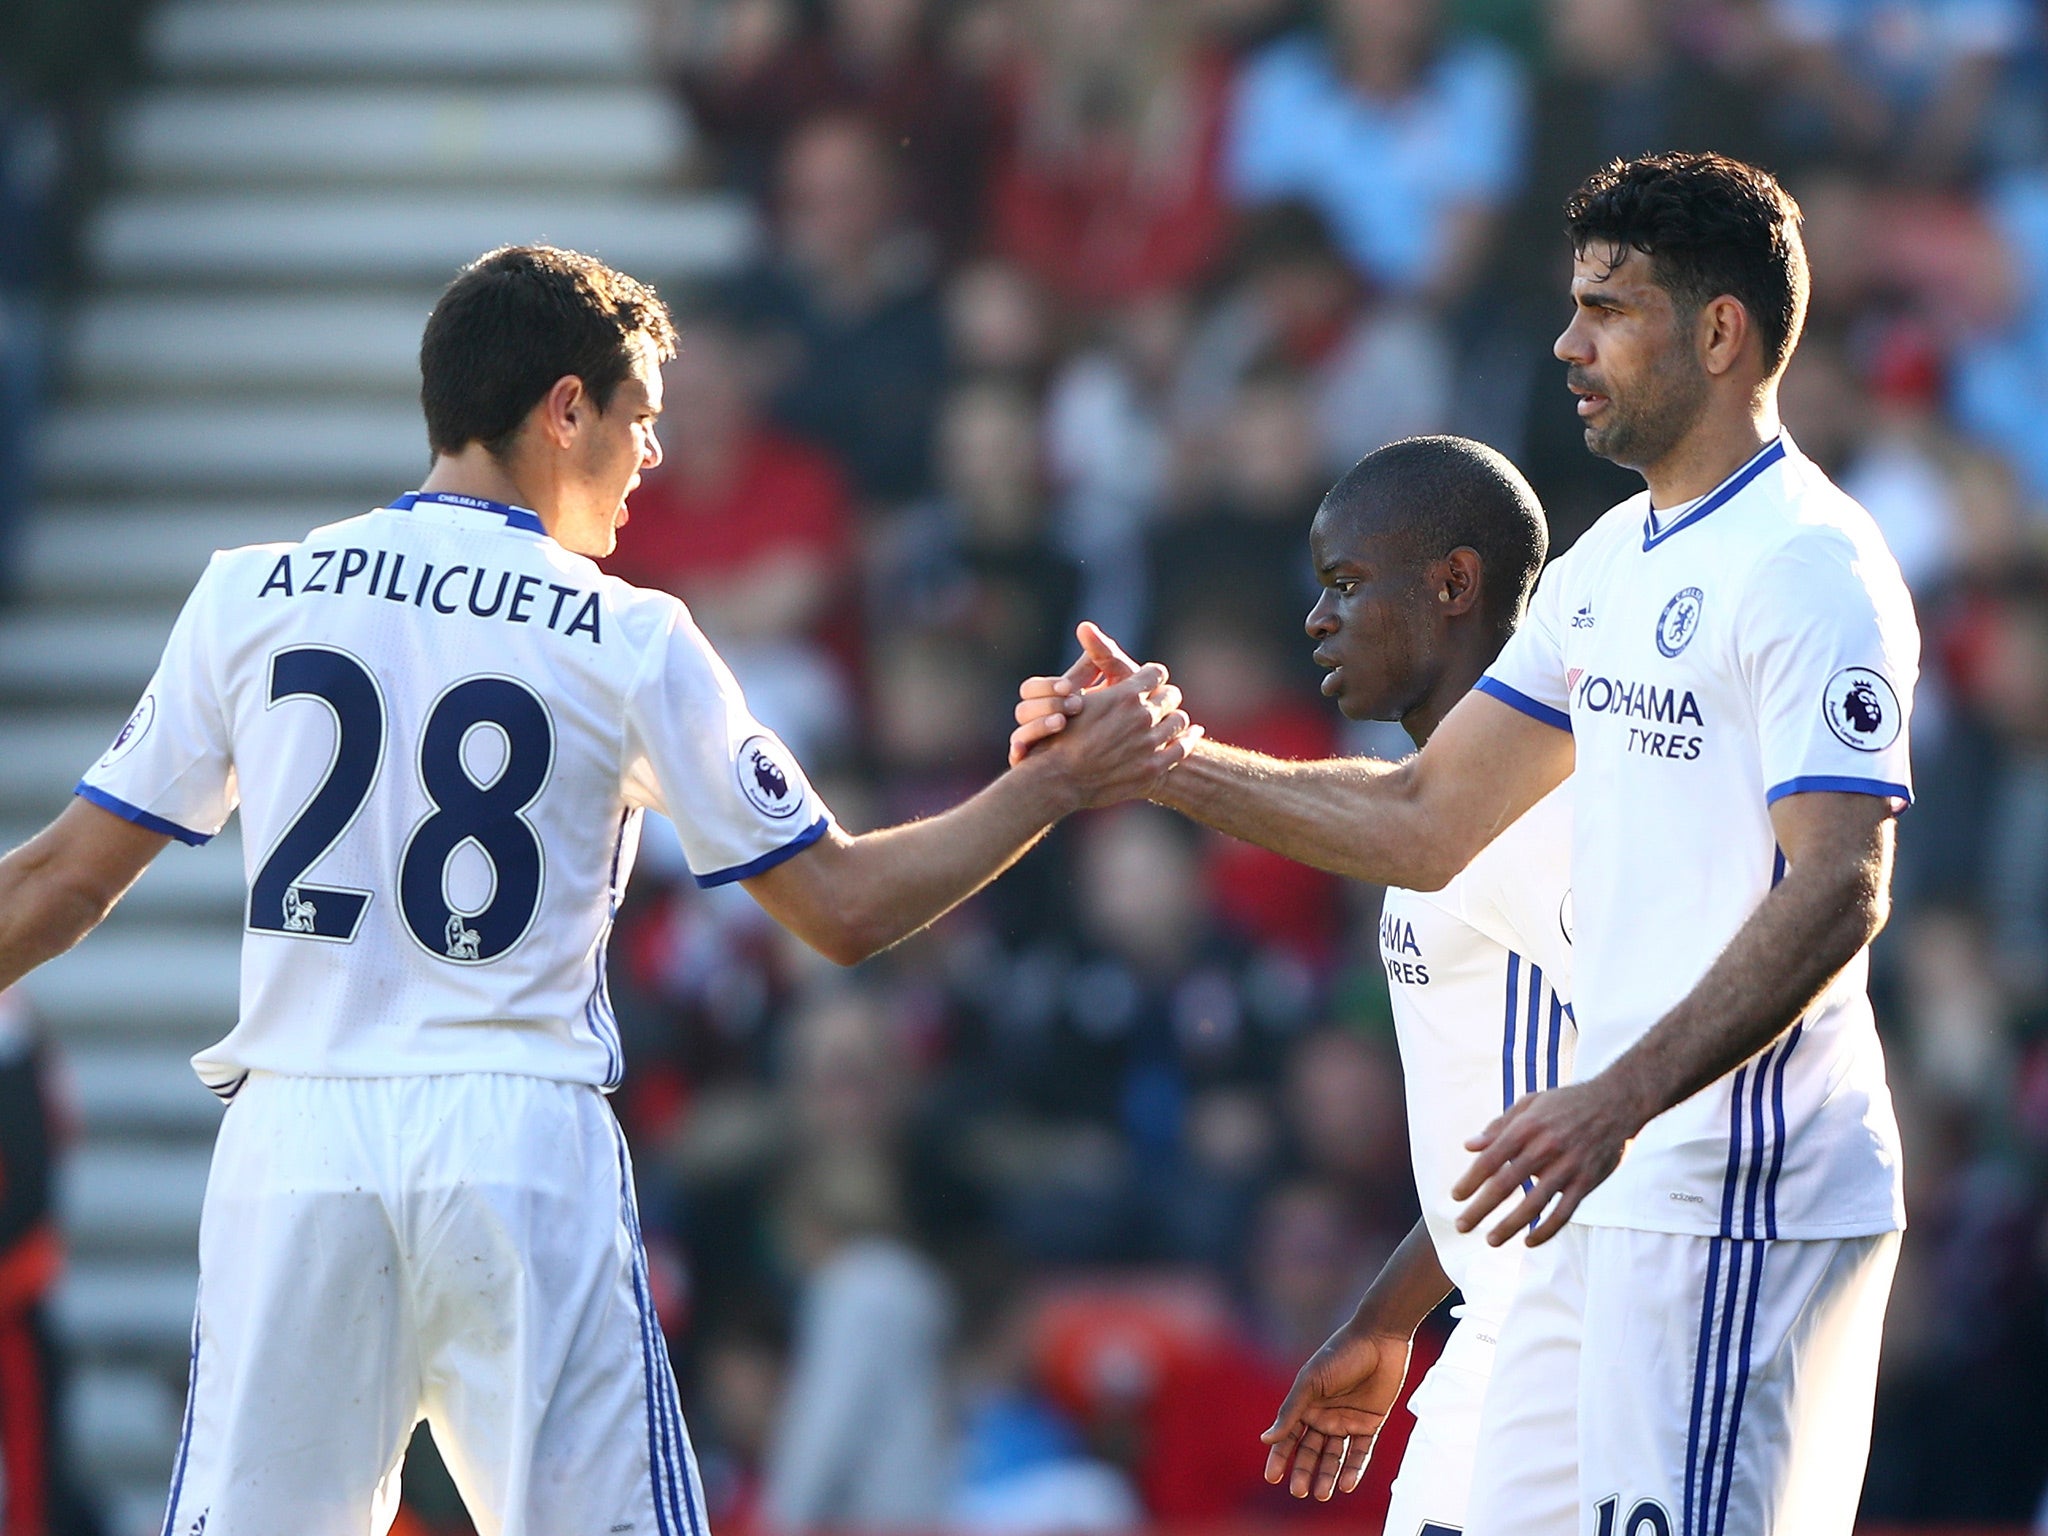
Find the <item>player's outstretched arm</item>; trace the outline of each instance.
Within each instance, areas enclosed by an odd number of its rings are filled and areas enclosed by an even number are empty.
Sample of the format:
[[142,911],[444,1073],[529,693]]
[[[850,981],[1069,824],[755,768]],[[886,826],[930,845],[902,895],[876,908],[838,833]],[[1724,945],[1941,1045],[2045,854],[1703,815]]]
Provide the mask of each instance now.
[[39,965],[71,948],[97,925],[170,839],[76,798],[47,828],[0,860],[0,990],[6,989]]
[[773,918],[840,965],[856,963],[918,931],[1003,872],[1058,820],[1078,809],[1146,796],[1185,757],[1195,737],[1163,668],[1147,666],[1128,679],[1092,694],[1055,745],[1010,770],[968,800],[935,817],[853,837],[834,827],[813,847],[744,884]]
[[[1342,876],[1422,890],[1438,890],[1495,836],[1571,773],[1574,761],[1572,736],[1476,691],[1454,707],[1420,754],[1395,765],[1363,757],[1304,762],[1269,757],[1207,740],[1198,744],[1184,765],[1151,798],[1212,828]],[[1013,763],[1066,731],[1064,715],[1085,697],[1090,678],[1126,677],[1134,662],[1095,625],[1079,626],[1084,656],[1060,678],[1033,678],[1022,687],[1011,751]]]
[[1354,1492],[1363,1476],[1377,1435],[1394,1406],[1405,1380],[1414,1332],[1451,1290],[1425,1225],[1419,1220],[1365,1293],[1353,1315],[1302,1367],[1272,1426],[1260,1438],[1269,1449],[1264,1474],[1268,1484],[1287,1480],[1292,1496],[1327,1501],[1337,1492]]
[[1852,958],[1880,931],[1887,917],[1894,829],[1892,805],[1883,798],[1857,793],[1814,792],[1788,796],[1771,807],[1773,830],[1787,861],[1785,874],[1690,993],[1608,1068],[1584,1082],[1525,1097],[1466,1145],[1479,1155],[1452,1192],[1467,1204],[1456,1224],[1470,1232],[1528,1181],[1523,1197],[1487,1234],[1496,1246],[1535,1223],[1527,1241],[1538,1245],[1559,1231],[1586,1195],[1614,1171],[1628,1142],[1654,1117],[1730,1073],[1792,1027]]

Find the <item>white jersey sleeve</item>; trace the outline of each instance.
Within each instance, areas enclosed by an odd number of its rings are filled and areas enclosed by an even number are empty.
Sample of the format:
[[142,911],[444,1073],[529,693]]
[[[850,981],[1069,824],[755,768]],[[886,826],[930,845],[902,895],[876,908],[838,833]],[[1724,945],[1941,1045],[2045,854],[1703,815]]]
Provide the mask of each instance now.
[[239,801],[227,716],[212,657],[217,558],[192,591],[171,632],[156,671],[136,707],[104,755],[86,772],[75,791],[82,797],[140,826],[193,845],[203,844],[220,831]]
[[1564,640],[1574,568],[1569,552],[1551,563],[1540,578],[1523,621],[1475,687],[1479,690],[1557,729],[1570,732],[1569,687],[1564,659]]
[[1767,803],[1808,790],[1878,794],[1902,810],[1912,799],[1908,728],[1910,703],[1918,673],[1919,643],[1910,597],[1888,554],[1839,547],[1847,535],[1790,540],[1759,565],[1746,587],[1735,632],[1739,640],[1738,661],[1753,697]]
[[821,839],[832,819],[787,746],[752,716],[733,673],[716,654],[679,601],[664,634],[657,635],[626,698],[627,802],[662,812],[674,821],[693,876],[701,886],[719,885],[758,875]]

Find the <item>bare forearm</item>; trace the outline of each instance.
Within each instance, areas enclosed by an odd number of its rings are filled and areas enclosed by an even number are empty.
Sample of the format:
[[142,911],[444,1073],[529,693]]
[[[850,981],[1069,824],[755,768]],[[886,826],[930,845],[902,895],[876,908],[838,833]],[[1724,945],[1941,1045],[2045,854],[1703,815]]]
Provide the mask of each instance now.
[[1369,1286],[1354,1313],[1350,1325],[1353,1330],[1388,1337],[1411,1338],[1419,1326],[1455,1288],[1443,1269],[1425,1223],[1418,1221]]
[[1886,910],[1882,871],[1860,866],[1849,870],[1816,868],[1804,876],[1794,868],[1763,902],[1692,991],[1637,1043],[1604,1072],[1645,1122],[1728,1074],[1783,1034],[1882,927]]
[[0,991],[12,985],[40,965],[73,947],[104,918],[114,902],[100,891],[67,876],[53,841],[47,831],[0,859]]
[[1076,804],[1070,785],[1044,763],[1032,763],[1006,773],[965,802],[931,818],[857,836],[832,829],[824,842],[787,864],[747,882],[750,890],[772,915],[839,964],[855,964],[923,928],[1004,872]]
[[1427,888],[1433,877],[1440,884],[1423,813],[1407,790],[1400,765],[1372,759],[1336,759],[1306,762],[1277,759],[1206,740],[1162,784],[1153,799],[1209,827],[1312,866],[1373,883]]

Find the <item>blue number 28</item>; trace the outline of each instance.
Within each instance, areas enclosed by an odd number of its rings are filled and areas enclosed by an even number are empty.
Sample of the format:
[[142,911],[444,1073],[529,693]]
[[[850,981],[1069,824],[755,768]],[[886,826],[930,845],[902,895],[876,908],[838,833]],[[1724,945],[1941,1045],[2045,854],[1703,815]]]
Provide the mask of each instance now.
[[[555,741],[552,719],[539,697],[523,683],[501,676],[472,677],[447,689],[432,705],[421,733],[416,769],[433,809],[410,832],[397,872],[398,906],[406,927],[427,952],[455,963],[483,963],[505,954],[526,935],[537,911],[544,882],[544,852],[537,832],[524,817],[552,775]],[[254,931],[335,942],[353,941],[373,892],[311,884],[304,878],[355,823],[378,777],[386,750],[386,709],[374,676],[356,657],[328,647],[302,645],[272,656],[268,704],[307,697],[326,705],[336,724],[334,756],[320,785],[274,846],[251,883],[248,922]],[[447,897],[449,865],[465,844],[479,848],[491,867],[490,893],[481,908],[460,912]],[[503,737],[503,766],[487,783],[475,774],[463,755],[470,736],[486,727]]]

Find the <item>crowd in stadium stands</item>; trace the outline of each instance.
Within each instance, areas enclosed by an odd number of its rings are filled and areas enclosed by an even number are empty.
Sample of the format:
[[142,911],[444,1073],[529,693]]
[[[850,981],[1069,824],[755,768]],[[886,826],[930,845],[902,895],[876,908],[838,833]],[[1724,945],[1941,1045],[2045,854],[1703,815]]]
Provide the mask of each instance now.
[[[1081,615],[1170,667],[1211,735],[1283,755],[1406,751],[1398,727],[1347,727],[1318,693],[1301,622],[1313,598],[1305,532],[1321,491],[1360,455],[1408,433],[1459,430],[1506,451],[1540,491],[1560,550],[1641,481],[1586,453],[1550,342],[1566,318],[1563,198],[1606,158],[1664,148],[1715,148],[1776,169],[1805,207],[1815,302],[1784,396],[1793,434],[1882,524],[1917,596],[1927,649],[1915,723],[1919,802],[1903,822],[1896,905],[1874,979],[1907,1141],[1911,1232],[1892,1306],[1866,1516],[2048,1524],[2048,139],[2048,6],[2037,0],[649,0],[651,43],[695,129],[697,181],[750,195],[766,232],[756,263],[733,279],[674,294],[684,346],[667,374],[666,463],[638,492],[612,568],[680,595],[848,825],[866,828],[950,803],[1000,769],[1017,681],[1067,664]],[[736,886],[698,890],[669,831],[650,827],[610,967],[632,1069],[616,1104],[636,1146],[658,1293],[719,1531],[1096,1532],[1235,1517],[1370,1529],[1407,1422],[1397,1414],[1365,1490],[1323,1507],[1265,1487],[1257,1441],[1293,1374],[1414,1220],[1400,1088],[1376,939],[1378,896],[1140,806],[1080,817],[935,930],[848,974],[801,950]],[[52,135],[0,71],[0,591],[35,392]]]
[[[950,802],[999,767],[1017,680],[1066,665],[1081,614],[1170,666],[1215,736],[1288,756],[1406,749],[1397,728],[1346,728],[1317,693],[1300,624],[1312,598],[1304,535],[1321,490],[1360,454],[1409,432],[1462,430],[1506,450],[1542,493],[1559,549],[1641,482],[1585,453],[1549,342],[1566,316],[1562,199],[1600,161],[1662,147],[1714,147],[1776,168],[1806,207],[1816,299],[1784,405],[1793,433],[1883,524],[1919,600],[1928,653],[1915,719],[1920,802],[1903,824],[1898,908],[1878,955],[1881,1017],[1909,1135],[1912,1234],[1894,1304],[1866,1513],[1891,1518],[2031,1518],[2048,1480],[2048,14],[2017,0],[668,0],[658,35],[702,145],[698,175],[757,198],[767,244],[740,279],[680,296],[684,347],[670,374],[665,466],[638,491],[615,568],[680,594],[850,824],[866,827]],[[1094,1531],[1225,1515],[1361,1522],[1369,1505],[1297,1506],[1261,1484],[1256,1439],[1292,1375],[1410,1223],[1414,1211],[1371,889],[1352,887],[1142,807],[1083,817],[938,928],[848,976],[801,954],[736,887],[700,892],[657,828],[614,944],[613,980],[634,1066],[618,1104],[638,1147],[663,1304],[715,1510],[725,1527]]]

